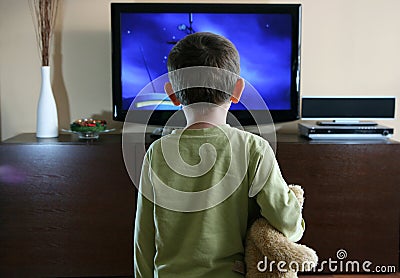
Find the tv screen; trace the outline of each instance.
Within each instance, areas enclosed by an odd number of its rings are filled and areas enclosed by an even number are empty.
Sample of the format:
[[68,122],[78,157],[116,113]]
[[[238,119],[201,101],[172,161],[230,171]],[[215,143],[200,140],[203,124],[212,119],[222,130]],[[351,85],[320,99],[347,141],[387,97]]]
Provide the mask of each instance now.
[[173,46],[186,35],[197,32],[211,32],[224,36],[234,43],[239,52],[241,64],[241,75],[247,83],[242,97],[245,101],[232,105],[230,111],[244,125],[255,123],[249,111],[256,113],[266,109],[254,94],[258,94],[266,104],[275,122],[288,121],[298,119],[299,115],[300,32],[301,8],[300,4],[160,4],[131,3],[127,4],[112,3],[113,89],[114,119],[123,121],[129,109],[134,110],[135,115],[152,112],[151,124],[163,125],[178,107],[174,106],[163,91],[163,85],[167,80],[167,57]]

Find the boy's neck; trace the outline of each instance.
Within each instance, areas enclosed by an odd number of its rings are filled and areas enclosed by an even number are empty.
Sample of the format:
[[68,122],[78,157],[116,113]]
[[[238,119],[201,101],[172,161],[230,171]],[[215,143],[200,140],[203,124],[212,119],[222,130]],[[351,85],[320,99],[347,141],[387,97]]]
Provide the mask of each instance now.
[[187,123],[186,128],[189,129],[198,129],[207,128],[224,125],[226,122],[227,114],[230,106],[230,102],[221,105],[209,104],[193,104],[188,106],[184,106],[183,109],[186,119]]

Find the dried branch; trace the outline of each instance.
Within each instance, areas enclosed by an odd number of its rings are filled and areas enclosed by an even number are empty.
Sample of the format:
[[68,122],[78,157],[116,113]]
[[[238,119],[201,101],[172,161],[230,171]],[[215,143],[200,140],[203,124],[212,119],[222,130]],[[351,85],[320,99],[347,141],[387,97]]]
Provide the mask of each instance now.
[[58,5],[58,0],[28,0],[32,16],[35,29],[36,37],[39,51],[42,63],[42,66],[48,66],[49,64],[51,41],[54,31]]

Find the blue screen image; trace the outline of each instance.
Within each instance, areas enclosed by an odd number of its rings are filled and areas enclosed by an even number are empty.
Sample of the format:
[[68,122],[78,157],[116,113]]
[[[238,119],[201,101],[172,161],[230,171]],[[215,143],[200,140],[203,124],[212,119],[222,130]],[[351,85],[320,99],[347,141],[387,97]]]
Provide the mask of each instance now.
[[[128,110],[133,100],[138,103],[137,109],[149,109],[170,110],[179,109],[167,101],[159,102],[167,97],[163,89],[164,83],[169,80],[157,79],[167,73],[167,58],[170,51],[176,43],[190,33],[199,32],[212,32],[228,38],[237,48],[240,56],[241,75],[246,81],[246,86],[241,98],[246,98],[246,108],[241,103],[232,105],[230,110],[253,110],[262,109],[256,101],[252,101],[252,94],[256,93],[260,94],[270,110],[291,110],[290,92],[291,86],[292,18],[290,14],[232,14],[210,13],[122,13],[121,18],[121,77],[123,108]],[[135,99],[138,94],[146,86],[150,89],[150,93],[138,96],[145,99]]]

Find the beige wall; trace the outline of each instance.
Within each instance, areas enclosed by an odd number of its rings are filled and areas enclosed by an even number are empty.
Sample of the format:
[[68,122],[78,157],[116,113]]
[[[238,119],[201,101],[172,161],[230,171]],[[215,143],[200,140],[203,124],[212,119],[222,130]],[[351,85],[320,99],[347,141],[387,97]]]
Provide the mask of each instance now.
[[[400,64],[400,18],[398,14],[400,7],[400,0],[304,0],[298,2],[303,4],[302,76],[301,81],[301,92],[303,96],[324,95],[335,95],[396,96],[398,108],[400,96],[400,72],[398,68]],[[64,0],[59,16],[55,38],[54,58],[52,63],[53,75],[53,88],[59,112],[60,128],[67,128],[72,120],[82,117],[95,116],[111,120],[111,83],[110,0]],[[0,103],[1,139],[5,139],[24,132],[34,132],[36,123],[36,107],[40,85],[40,64],[29,7],[26,0],[0,0]],[[396,120],[382,122],[396,129],[395,139],[400,139],[400,112],[397,108]],[[296,123],[283,124],[283,130],[296,130]],[[276,3],[291,2],[297,1],[272,1]]]

